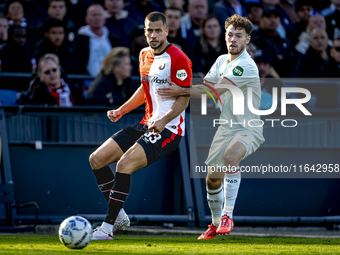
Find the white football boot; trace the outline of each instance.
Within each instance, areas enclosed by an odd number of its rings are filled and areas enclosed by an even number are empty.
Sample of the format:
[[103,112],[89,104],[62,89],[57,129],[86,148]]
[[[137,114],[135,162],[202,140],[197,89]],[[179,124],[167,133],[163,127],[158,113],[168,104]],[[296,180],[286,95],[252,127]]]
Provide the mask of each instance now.
[[111,234],[109,230],[108,230],[104,227],[101,226],[94,229],[92,236],[92,240],[113,240],[113,236]]
[[118,215],[113,228],[113,233],[117,231],[118,230],[125,230],[125,228],[130,226],[130,221],[128,216],[124,210],[123,207],[120,211],[119,215]]

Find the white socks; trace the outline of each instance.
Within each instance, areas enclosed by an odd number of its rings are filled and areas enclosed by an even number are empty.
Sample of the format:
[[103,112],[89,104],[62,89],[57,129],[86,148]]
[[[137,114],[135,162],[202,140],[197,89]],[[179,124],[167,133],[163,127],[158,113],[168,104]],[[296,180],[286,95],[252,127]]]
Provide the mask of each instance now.
[[234,216],[232,215],[234,207],[238,192],[241,181],[241,173],[239,170],[238,172],[230,174],[225,173],[224,186],[224,198],[225,198],[223,211],[222,214],[223,215],[227,214],[230,219]]
[[217,227],[220,223],[221,214],[222,212],[223,194],[222,189],[223,191],[223,183],[220,188],[215,190],[212,190],[207,188],[207,198],[208,204],[210,208],[212,216],[212,221],[213,225]]

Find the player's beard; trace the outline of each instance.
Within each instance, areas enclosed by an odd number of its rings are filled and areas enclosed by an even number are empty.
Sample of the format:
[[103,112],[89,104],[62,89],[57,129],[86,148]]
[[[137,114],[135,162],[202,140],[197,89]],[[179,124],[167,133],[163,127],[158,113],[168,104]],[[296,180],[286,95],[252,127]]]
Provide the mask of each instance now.
[[149,45],[153,50],[155,50],[161,47],[165,42],[165,40],[161,40],[158,45],[154,46],[153,47],[150,40]]
[[232,51],[234,52],[229,51],[230,54],[233,55],[237,55],[241,53],[245,48],[246,45],[244,44],[242,45],[240,45],[236,50],[238,51]]

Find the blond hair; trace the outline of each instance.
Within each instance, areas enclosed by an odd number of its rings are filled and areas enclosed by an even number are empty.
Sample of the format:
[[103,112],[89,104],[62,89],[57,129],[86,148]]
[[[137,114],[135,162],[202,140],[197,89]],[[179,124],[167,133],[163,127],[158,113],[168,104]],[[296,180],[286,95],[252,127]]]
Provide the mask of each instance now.
[[112,73],[113,72],[113,68],[120,65],[122,62],[124,57],[130,57],[130,50],[126,47],[115,47],[106,55],[102,62],[102,67],[101,65],[100,71],[106,75],[108,75]]

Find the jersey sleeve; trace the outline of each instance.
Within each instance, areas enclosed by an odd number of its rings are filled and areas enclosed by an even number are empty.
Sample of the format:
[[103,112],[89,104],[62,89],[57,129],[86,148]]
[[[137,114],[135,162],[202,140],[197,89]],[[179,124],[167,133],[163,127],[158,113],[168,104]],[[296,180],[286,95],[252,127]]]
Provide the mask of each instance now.
[[241,62],[232,67],[232,69],[224,78],[228,80],[234,85],[238,87],[249,86],[251,86],[259,80],[259,76],[258,69],[256,65],[248,62]]
[[171,81],[182,87],[190,87],[192,82],[192,63],[189,58],[185,55],[179,55],[181,56],[171,58],[172,62],[171,63]]
[[204,78],[204,82],[208,83],[213,84],[213,85],[218,83],[219,78],[218,71],[219,61],[219,57],[212,66],[209,71]]

